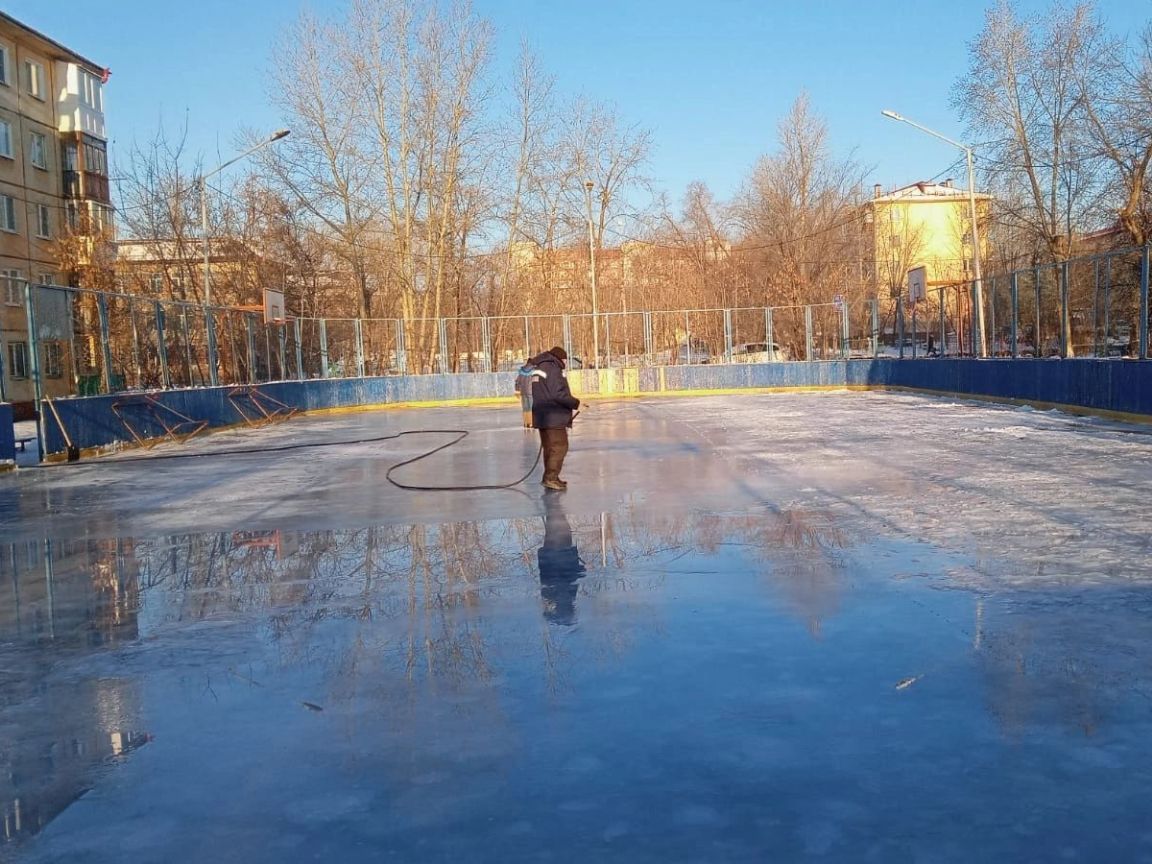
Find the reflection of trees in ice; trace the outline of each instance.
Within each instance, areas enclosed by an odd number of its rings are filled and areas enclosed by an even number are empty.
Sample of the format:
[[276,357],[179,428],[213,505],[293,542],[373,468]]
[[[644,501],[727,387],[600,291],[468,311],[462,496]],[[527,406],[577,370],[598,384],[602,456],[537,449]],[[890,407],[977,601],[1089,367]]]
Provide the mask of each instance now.
[[[262,531],[184,535],[130,542],[121,550],[117,579],[93,565],[80,577],[118,586],[119,596],[138,600],[147,630],[211,618],[256,617],[283,664],[322,664],[332,669],[341,688],[372,678],[407,681],[483,679],[493,674],[509,641],[495,599],[542,603],[536,556],[545,532],[542,518],[514,520],[373,526],[360,529],[297,533]],[[663,591],[668,572],[695,555],[713,555],[729,546],[762,569],[766,580],[806,617],[818,617],[834,611],[838,587],[837,552],[846,542],[835,527],[819,514],[796,512],[749,514],[662,514],[631,505],[611,514],[569,515],[573,541],[587,570],[572,593],[577,615],[598,622],[597,656],[605,663],[629,651],[640,631],[660,628],[657,598]],[[561,635],[551,632],[541,615],[537,650],[551,684],[561,687],[564,667],[571,661]],[[617,618],[602,613],[624,601],[630,614]]]
[[1005,732],[1015,738],[1037,727],[1059,725],[1090,737],[1114,715],[1135,705],[1141,717],[1152,703],[1152,683],[1146,661],[1146,646],[1152,642],[1152,606],[1142,593],[1099,590],[1077,595],[1021,594],[987,603],[978,601],[974,638],[976,662],[984,683],[986,706]]

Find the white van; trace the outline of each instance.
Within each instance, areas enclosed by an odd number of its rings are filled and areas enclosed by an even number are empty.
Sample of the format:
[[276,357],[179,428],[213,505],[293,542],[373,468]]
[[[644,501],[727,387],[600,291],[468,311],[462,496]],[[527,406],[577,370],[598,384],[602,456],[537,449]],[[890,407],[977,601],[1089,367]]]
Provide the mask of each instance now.
[[789,359],[788,352],[776,343],[757,342],[759,343],[744,343],[733,347],[732,362],[750,364],[755,363],[782,362]]

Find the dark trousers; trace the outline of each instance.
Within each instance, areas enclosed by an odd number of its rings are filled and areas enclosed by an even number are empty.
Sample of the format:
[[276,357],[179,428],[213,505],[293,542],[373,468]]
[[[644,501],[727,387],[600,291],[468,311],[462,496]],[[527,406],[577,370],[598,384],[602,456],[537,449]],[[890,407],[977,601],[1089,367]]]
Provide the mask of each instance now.
[[544,468],[544,480],[558,480],[569,447],[568,440],[568,428],[544,429],[539,430],[543,450]]

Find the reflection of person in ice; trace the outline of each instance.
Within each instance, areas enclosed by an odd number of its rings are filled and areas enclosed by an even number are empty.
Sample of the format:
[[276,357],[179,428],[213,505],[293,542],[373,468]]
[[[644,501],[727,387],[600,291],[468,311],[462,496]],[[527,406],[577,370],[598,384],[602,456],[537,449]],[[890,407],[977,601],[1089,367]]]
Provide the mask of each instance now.
[[575,623],[575,602],[578,591],[578,580],[584,576],[586,567],[580,559],[567,517],[561,502],[561,496],[545,494],[545,534],[543,544],[538,551],[538,562],[544,615],[547,620],[558,625],[571,625]]

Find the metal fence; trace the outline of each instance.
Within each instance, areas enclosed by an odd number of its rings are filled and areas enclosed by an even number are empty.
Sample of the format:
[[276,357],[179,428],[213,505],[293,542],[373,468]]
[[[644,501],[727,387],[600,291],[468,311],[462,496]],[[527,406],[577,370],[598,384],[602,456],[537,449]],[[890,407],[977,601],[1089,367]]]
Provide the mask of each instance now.
[[792,306],[701,309],[426,319],[291,318],[281,323],[265,323],[261,312],[7,280],[0,348],[0,400],[215,385],[245,385],[277,380],[442,373],[513,371],[538,352],[557,344],[567,350],[572,368],[809,361],[882,356],[1148,357],[1149,249],[1119,251],[991,277],[983,282],[983,316],[974,283],[930,287],[927,298],[912,305],[904,298]]
[[1111,251],[997,275],[984,279],[979,301],[973,283],[929,287],[926,301],[913,304],[903,298],[893,303],[899,336],[895,341],[898,356],[965,356],[1070,358],[1149,358],[1149,248]]

